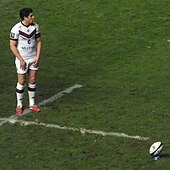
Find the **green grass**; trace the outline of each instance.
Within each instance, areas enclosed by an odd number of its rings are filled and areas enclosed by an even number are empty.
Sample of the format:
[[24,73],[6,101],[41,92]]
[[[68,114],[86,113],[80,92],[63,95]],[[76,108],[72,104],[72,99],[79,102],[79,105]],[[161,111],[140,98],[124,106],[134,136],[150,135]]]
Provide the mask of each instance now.
[[[169,24],[170,26],[169,0],[130,0],[126,1],[120,0],[97,0],[93,1],[87,0],[50,0],[24,1],[0,0],[1,25],[0,44],[1,67],[0,76],[0,118],[13,116],[16,104],[15,97],[16,73],[14,63],[14,58],[9,49],[9,31],[14,24],[19,21],[18,12],[22,7],[28,6],[33,8],[36,16],[36,21],[41,27],[43,46],[41,58],[41,65],[37,82],[37,103],[42,101],[75,84],[82,84],[83,88],[77,89],[72,93],[42,107],[42,112],[38,114],[31,113],[22,117],[21,119],[33,121],[37,120],[50,124],[58,124],[64,126],[99,130],[109,132],[117,132],[148,137],[147,141],[90,134],[82,134],[78,132],[48,128],[33,125],[29,126],[21,126],[17,123],[12,125],[7,123],[0,127],[0,169],[7,170],[73,170],[168,170],[170,158],[170,138],[169,134],[170,108],[169,102],[170,94],[170,45],[168,41],[170,37]],[[165,146],[160,161],[153,161],[148,152],[150,145],[157,140],[164,142]],[[25,105],[28,106],[27,95],[25,93]]]

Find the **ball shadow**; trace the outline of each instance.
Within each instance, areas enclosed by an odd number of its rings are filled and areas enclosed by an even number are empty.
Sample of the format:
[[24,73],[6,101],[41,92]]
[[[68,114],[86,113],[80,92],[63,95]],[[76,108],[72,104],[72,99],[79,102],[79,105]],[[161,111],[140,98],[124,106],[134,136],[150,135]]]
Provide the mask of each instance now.
[[170,153],[162,153],[159,155],[163,158],[170,158]]

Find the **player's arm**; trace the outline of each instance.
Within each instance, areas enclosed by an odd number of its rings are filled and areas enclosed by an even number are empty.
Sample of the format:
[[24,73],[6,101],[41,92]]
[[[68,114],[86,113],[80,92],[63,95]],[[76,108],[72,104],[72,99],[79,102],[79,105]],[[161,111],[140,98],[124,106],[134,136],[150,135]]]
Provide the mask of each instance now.
[[37,55],[36,53],[36,58],[34,64],[36,66],[38,66],[40,58],[41,48],[42,44],[41,39],[40,37],[36,39],[36,48],[37,52],[36,50]]
[[26,64],[22,57],[19,53],[17,47],[17,41],[13,40],[10,40],[10,49],[15,56],[16,57],[19,59],[21,68],[25,69],[26,65]]

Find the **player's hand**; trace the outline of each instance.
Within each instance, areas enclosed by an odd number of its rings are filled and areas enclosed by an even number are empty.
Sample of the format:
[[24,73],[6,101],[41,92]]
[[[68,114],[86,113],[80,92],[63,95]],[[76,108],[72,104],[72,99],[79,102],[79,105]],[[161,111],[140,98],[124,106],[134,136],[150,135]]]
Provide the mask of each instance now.
[[35,58],[34,62],[33,66],[34,64],[34,67],[38,67],[39,63],[39,59],[37,58]]
[[26,69],[26,62],[23,60],[21,60],[20,63],[20,68],[22,69]]

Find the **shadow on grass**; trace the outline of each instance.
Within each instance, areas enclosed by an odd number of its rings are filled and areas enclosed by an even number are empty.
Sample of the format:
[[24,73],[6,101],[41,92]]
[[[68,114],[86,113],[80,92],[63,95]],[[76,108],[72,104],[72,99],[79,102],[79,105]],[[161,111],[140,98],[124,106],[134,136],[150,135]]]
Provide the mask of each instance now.
[[170,158],[170,153],[162,153],[161,156],[163,158],[167,158],[165,159]]

